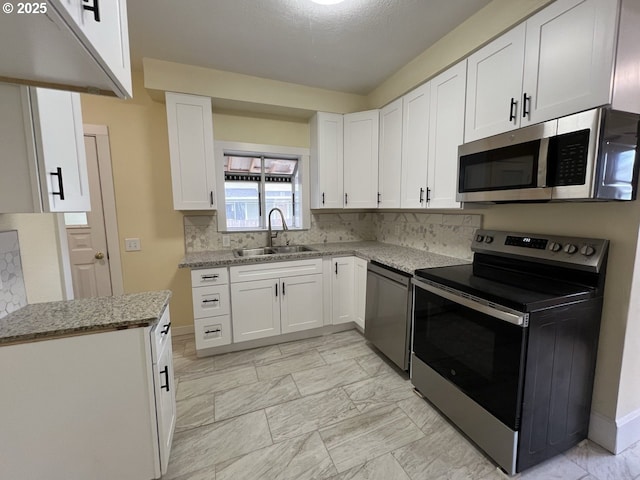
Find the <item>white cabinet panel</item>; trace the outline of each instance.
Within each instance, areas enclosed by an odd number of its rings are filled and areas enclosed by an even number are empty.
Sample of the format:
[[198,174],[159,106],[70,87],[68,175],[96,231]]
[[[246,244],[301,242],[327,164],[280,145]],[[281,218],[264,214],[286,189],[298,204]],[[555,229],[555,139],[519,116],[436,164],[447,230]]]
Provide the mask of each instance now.
[[457,187],[458,146],[464,142],[465,87],[466,83],[466,60],[431,80],[431,98],[430,105],[428,182],[427,199],[429,208],[457,208],[461,205],[455,200]]
[[343,127],[343,115],[323,112],[317,112],[310,122],[311,146],[310,158],[311,166],[311,189],[310,196],[311,208],[317,209],[326,208],[334,209],[343,207],[343,169],[344,161],[343,140],[344,136]]
[[224,268],[215,268],[195,269],[191,271],[191,277],[192,287],[216,285],[224,284],[228,283],[228,271],[226,267]]
[[172,359],[172,349],[171,336],[168,334],[168,339],[158,359],[157,364],[153,364],[155,391],[155,396],[158,430],[160,461],[161,470],[163,474],[167,471],[171,447],[176,420],[176,400],[175,398],[177,387],[175,380]]
[[280,317],[280,289],[279,280],[275,280],[261,280],[231,284],[233,335],[234,343],[281,334]]
[[379,110],[372,110],[344,115],[344,178],[345,208],[375,208],[377,204],[378,172],[379,114]]
[[232,336],[231,315],[221,315],[212,317],[198,318],[194,319],[196,350],[202,350],[208,348],[232,344]]
[[426,206],[426,200],[428,153],[429,123],[430,93],[430,83],[426,83],[404,96],[403,107],[402,163],[401,170],[402,179],[401,194],[401,208],[418,208]]
[[380,130],[378,176],[378,208],[399,208],[401,195],[402,130],[403,120],[403,99],[401,98],[380,109]]
[[354,318],[355,323],[363,330],[365,330],[365,319],[366,297],[367,261],[356,257],[354,260],[354,301],[355,303]]
[[293,276],[314,274],[322,272],[322,258],[312,258],[307,260],[301,260],[281,262],[276,262],[249,264],[230,267],[230,278],[232,283],[262,279],[275,279]]
[[174,210],[216,210],[216,192],[213,129],[211,105],[211,98],[166,92],[166,101]]
[[465,142],[472,141],[519,127],[519,116],[522,112],[521,97],[524,59],[525,25],[524,23],[506,33],[471,55],[468,59],[466,110],[465,117]]
[[202,287],[192,288],[192,295],[194,314],[195,319],[228,314],[230,312],[229,291],[228,285],[214,285]]
[[618,11],[618,0],[558,0],[526,21],[526,31],[523,97],[527,97],[526,111],[522,112],[522,125],[537,123],[609,103],[615,44],[615,34]]
[[289,333],[314,328],[322,327],[324,314],[323,309],[323,278],[322,274],[314,274],[287,278],[281,280],[281,327],[282,333]]
[[354,321],[355,313],[354,271],[354,257],[338,257],[332,259],[333,266],[331,287],[332,291],[332,307],[333,311],[332,320],[332,324],[339,324]]

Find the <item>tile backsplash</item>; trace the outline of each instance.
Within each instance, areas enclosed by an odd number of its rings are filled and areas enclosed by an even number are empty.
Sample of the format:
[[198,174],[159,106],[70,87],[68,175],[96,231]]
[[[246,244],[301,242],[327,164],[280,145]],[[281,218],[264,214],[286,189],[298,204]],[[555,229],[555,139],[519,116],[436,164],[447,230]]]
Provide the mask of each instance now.
[[[382,242],[415,248],[441,254],[470,259],[471,255],[470,246],[475,230],[481,226],[482,215],[388,212],[320,213],[316,211],[311,213],[311,226],[309,230],[280,232],[273,244],[283,244],[288,240],[293,244],[304,244],[376,240]],[[187,253],[199,251],[257,247],[267,245],[267,232],[222,233],[217,231],[217,215],[199,216],[184,216],[185,242],[185,249]],[[230,247],[223,247],[223,238],[226,234],[230,241]]]
[[0,232],[0,319],[8,314],[23,307],[27,304],[27,300],[20,254],[18,235],[16,230]]

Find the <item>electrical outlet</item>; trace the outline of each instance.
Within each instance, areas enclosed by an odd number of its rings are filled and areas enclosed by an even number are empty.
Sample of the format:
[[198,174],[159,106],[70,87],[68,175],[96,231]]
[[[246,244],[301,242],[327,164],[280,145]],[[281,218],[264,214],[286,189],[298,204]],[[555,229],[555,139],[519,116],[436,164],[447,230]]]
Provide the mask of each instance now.
[[228,235],[223,235],[222,238],[222,243],[223,247],[230,247],[230,236]]
[[141,243],[139,238],[125,238],[125,251],[140,251],[141,249]]

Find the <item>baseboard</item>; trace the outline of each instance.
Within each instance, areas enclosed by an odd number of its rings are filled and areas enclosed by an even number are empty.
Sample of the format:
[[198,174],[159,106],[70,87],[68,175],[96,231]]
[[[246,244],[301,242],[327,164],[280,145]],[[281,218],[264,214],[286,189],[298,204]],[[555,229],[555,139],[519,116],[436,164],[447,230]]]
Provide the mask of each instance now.
[[172,337],[177,337],[187,335],[194,335],[195,330],[193,325],[190,325],[186,326],[172,326],[171,331],[172,329]]
[[619,454],[627,448],[640,440],[640,409],[615,420],[608,418],[596,412],[592,412],[590,418],[589,439],[615,454]]

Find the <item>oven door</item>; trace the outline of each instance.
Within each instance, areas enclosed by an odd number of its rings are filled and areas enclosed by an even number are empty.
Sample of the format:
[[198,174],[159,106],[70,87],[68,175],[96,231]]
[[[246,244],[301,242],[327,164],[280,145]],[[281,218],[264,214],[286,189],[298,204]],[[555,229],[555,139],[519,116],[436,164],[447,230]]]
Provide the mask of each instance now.
[[528,318],[524,313],[493,305],[487,305],[480,300],[428,281],[414,279],[413,352],[422,361],[514,431],[519,429],[522,398],[522,389]]

